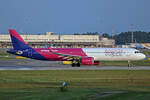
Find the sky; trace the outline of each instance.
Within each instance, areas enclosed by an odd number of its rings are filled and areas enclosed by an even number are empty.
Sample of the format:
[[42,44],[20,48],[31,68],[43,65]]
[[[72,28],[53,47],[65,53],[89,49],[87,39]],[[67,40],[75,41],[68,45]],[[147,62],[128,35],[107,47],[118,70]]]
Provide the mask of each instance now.
[[150,8],[149,3],[150,5],[150,0],[0,0],[0,33],[8,33],[8,29],[12,28],[18,30],[16,31],[21,32],[26,33],[24,32],[33,33],[39,33],[52,32],[64,34],[71,34],[75,33],[92,32],[107,33],[111,34],[113,29],[115,34],[116,33],[117,33],[130,31],[131,27],[131,23],[132,25],[133,23],[134,31],[144,31],[149,32],[150,30],[150,11],[149,13]]

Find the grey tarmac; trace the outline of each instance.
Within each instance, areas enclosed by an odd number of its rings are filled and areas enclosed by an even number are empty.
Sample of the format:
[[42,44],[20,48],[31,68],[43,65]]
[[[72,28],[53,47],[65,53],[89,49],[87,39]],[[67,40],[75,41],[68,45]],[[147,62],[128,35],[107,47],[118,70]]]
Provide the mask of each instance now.
[[44,61],[29,59],[0,59],[0,70],[150,70],[150,67],[146,66],[138,66],[134,67],[120,66],[95,66],[97,65],[87,66],[83,65],[80,67],[71,67],[71,65],[64,65],[60,63],[62,62],[50,61]]
[[92,66],[88,66],[74,67],[68,66],[54,67],[55,66],[51,67],[52,66],[46,67],[41,67],[43,66],[39,67],[29,67],[25,66],[27,67],[23,66],[11,66],[9,67],[0,67],[0,70],[150,70],[150,67],[147,67],[141,66],[129,68],[124,66],[125,67],[113,66],[101,66],[103,67],[99,66],[100,67]]

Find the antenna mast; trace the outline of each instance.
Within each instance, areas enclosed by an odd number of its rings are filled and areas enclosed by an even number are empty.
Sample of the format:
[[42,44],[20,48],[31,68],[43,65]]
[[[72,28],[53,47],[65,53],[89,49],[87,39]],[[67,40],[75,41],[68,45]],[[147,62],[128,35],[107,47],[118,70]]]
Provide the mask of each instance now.
[[112,25],[112,39],[114,39],[114,25]]
[[26,43],[27,41],[28,37],[27,39],[28,31],[28,18],[26,18],[25,21],[25,29],[26,39],[25,37]]
[[133,28],[133,24],[131,24],[131,43],[134,43],[134,39],[133,41],[134,35]]

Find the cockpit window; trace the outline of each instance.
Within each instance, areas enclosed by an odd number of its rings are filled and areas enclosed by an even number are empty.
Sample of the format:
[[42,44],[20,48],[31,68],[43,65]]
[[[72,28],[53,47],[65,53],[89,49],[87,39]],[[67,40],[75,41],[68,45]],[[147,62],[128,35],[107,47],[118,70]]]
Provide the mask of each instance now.
[[140,53],[140,51],[135,51],[135,53]]

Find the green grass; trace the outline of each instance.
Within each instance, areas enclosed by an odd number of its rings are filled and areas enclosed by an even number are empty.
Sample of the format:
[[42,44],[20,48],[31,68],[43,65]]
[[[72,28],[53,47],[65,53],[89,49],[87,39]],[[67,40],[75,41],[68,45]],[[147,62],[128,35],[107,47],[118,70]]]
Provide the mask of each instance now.
[[[128,62],[126,61],[101,61],[100,64],[100,66],[128,66]],[[150,66],[150,61],[148,60],[141,60],[139,61],[131,61],[131,64],[134,66]]]
[[6,52],[8,51],[5,50],[1,51],[0,52],[0,56],[2,56],[13,55]]
[[85,97],[89,94],[92,93],[90,90],[86,89],[75,89],[77,88],[72,89],[67,92],[60,92],[58,88],[57,89],[55,88],[31,88],[29,89],[22,89],[18,90],[17,88],[17,90],[13,89],[14,90],[8,90],[4,92],[2,90],[2,92],[0,91],[1,100],[80,100]]
[[[118,94],[113,95],[102,98],[100,100],[149,100],[150,96],[149,92],[142,92],[130,91],[130,92]],[[100,98],[96,99],[94,100],[99,100],[99,99]]]
[[[0,71],[0,100],[100,100],[98,99],[105,100],[148,100],[149,97],[150,99],[150,71],[146,70],[136,70],[138,71],[132,70],[84,70],[58,70],[54,71],[48,70],[50,71]],[[61,92],[60,89],[62,81],[66,81],[68,85],[68,91],[66,92]],[[114,93],[113,92],[117,91],[121,91],[121,93]],[[103,95],[107,95],[103,97],[102,98]],[[107,93],[108,92],[112,92],[112,93]]]
[[146,55],[150,55],[150,51],[141,51]]

